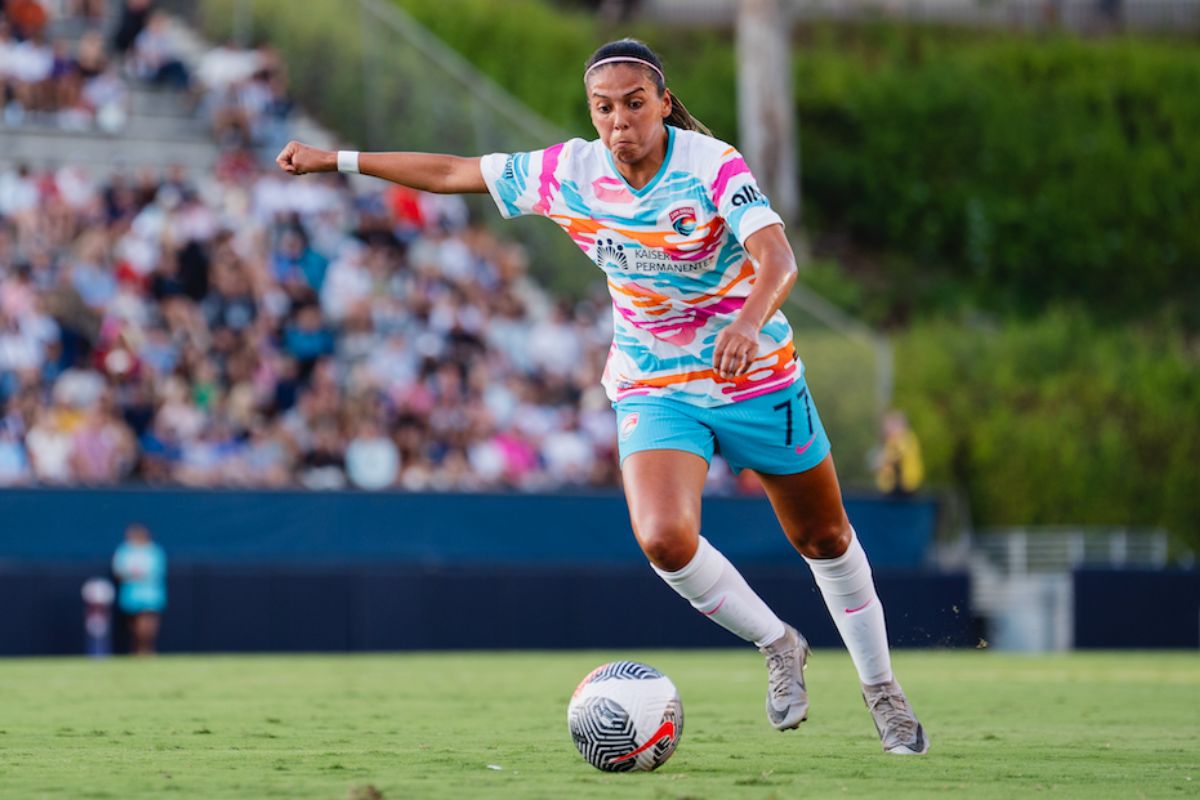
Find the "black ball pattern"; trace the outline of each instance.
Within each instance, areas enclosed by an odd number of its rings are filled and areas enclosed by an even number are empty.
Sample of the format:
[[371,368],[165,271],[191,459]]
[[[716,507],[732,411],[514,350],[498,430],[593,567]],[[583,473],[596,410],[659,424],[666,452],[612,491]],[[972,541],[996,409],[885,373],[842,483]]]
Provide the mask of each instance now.
[[[593,766],[603,771],[622,772],[638,769],[639,760],[643,769],[654,769],[667,761],[674,752],[682,734],[683,722],[683,709],[678,697],[673,698],[663,710],[661,718],[655,721],[653,729],[639,731],[630,711],[615,699],[602,694],[590,697],[572,706],[568,721],[572,738],[581,755]],[[664,677],[662,673],[646,664],[630,661],[617,661],[600,666],[585,678],[576,691],[595,683],[620,680],[629,681],[656,680]],[[641,756],[634,757],[640,738],[644,743]],[[664,734],[653,743],[646,740],[657,732]],[[645,745],[649,745],[649,753],[645,754]],[[670,727],[662,729],[669,721]]]
[[603,697],[592,697],[576,708],[569,721],[569,728],[575,744],[580,753],[591,765],[603,771],[621,772],[634,770],[636,763],[635,759],[616,761],[622,756],[636,749],[635,730],[628,713],[613,700]]

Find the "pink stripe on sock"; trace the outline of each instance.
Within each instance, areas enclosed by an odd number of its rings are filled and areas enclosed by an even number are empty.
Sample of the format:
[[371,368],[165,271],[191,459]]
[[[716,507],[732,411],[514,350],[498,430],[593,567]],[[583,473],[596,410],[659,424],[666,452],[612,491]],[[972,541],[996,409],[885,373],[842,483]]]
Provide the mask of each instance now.
[[726,600],[728,595],[722,597],[719,603],[711,611],[705,612],[700,612],[705,616],[712,616],[722,607]]
[[846,614],[853,614],[858,612],[864,609],[871,604],[872,600],[868,599],[865,603],[853,609],[848,608],[844,609]]

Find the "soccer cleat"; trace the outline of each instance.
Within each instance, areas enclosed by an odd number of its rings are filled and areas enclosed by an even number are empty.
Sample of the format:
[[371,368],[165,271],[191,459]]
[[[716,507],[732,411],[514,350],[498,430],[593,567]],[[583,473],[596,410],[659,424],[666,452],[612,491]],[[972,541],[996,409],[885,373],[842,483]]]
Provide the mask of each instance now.
[[913,712],[899,684],[894,681],[872,685],[863,684],[863,696],[881,740],[883,750],[888,753],[903,755],[918,755],[926,753],[929,748],[929,741],[922,726]]
[[806,719],[809,705],[804,679],[804,672],[810,651],[807,641],[793,627],[785,625],[785,634],[777,640],[759,649],[766,658],[769,682],[766,704],[767,715],[772,726],[781,731],[795,728]]

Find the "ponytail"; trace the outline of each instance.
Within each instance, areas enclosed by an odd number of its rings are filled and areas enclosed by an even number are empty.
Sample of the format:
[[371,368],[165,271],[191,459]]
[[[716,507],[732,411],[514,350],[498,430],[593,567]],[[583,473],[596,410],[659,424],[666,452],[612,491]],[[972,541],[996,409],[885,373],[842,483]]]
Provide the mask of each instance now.
[[665,123],[681,129],[698,132],[709,137],[713,135],[709,128],[691,114],[677,95],[672,90],[671,95],[671,110]]

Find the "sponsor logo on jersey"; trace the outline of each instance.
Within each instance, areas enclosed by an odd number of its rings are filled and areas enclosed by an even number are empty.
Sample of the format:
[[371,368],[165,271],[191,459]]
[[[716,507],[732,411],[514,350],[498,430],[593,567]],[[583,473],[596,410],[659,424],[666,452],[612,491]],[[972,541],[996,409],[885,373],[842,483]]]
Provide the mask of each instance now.
[[622,421],[620,427],[620,441],[626,441],[631,437],[639,422],[639,412],[630,412]]
[[506,160],[503,175],[503,180],[513,180],[515,176],[515,168],[514,164],[515,156],[510,154]]
[[681,207],[671,211],[669,215],[670,223],[675,232],[682,236],[689,236],[695,232],[697,225],[697,220],[695,210],[690,207]]
[[655,248],[638,247],[631,248],[628,252],[635,271],[646,273],[664,272],[677,273],[688,273],[701,272],[711,268],[715,263],[715,257],[711,257],[697,261],[678,261],[669,253],[663,250]]
[[628,270],[628,259],[624,251],[624,246],[616,243],[611,239],[603,239],[598,242],[595,259],[596,264],[603,270]]
[[737,207],[766,201],[766,197],[753,185],[745,185],[733,195],[731,202],[734,207]]

